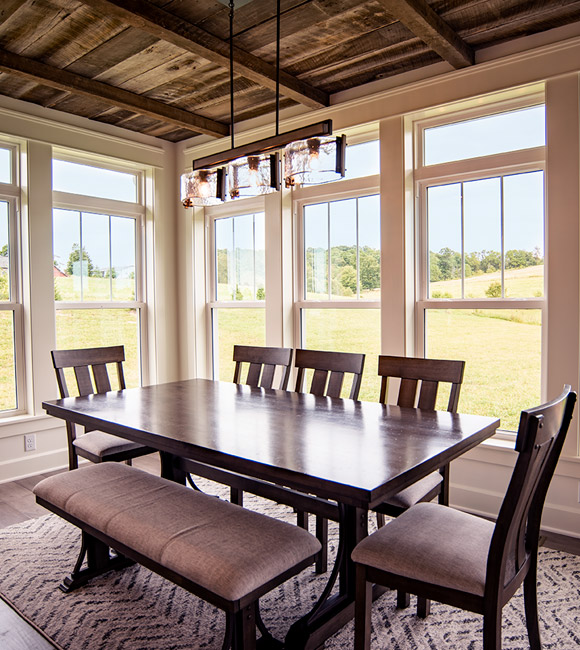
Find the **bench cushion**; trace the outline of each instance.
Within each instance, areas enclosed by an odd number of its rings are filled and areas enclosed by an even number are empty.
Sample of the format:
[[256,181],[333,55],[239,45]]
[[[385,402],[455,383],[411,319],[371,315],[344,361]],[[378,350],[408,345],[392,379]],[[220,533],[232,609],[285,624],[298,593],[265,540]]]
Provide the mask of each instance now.
[[162,478],[119,463],[106,463],[85,467],[45,479],[36,485],[34,492],[40,498],[143,555],[229,601],[235,601],[250,593],[319,551],[321,547],[317,539],[303,529],[190,489]]

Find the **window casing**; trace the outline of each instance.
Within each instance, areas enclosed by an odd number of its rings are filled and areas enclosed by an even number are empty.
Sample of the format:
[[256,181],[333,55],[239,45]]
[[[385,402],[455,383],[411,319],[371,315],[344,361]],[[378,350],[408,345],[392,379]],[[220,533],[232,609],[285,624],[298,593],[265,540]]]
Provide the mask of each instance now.
[[[418,162],[415,170],[416,192],[419,207],[417,224],[416,335],[416,354],[434,358],[460,358],[466,360],[466,371],[460,402],[460,411],[501,417],[503,430],[516,431],[520,410],[541,401],[545,360],[542,350],[543,328],[546,310],[544,266],[544,145],[472,158],[461,158],[436,164],[422,165],[424,133],[433,123],[415,124]],[[535,133],[532,145],[542,141],[543,133]],[[462,119],[447,117],[449,124]]]
[[[124,344],[126,359],[124,366],[127,387],[140,385],[149,379],[147,345],[146,291],[144,265],[144,231],[145,208],[143,200],[144,171],[125,170],[124,174],[135,184],[134,202],[53,190],[53,233],[57,348],[68,348]],[[81,175],[94,169],[94,164],[78,160]],[[70,159],[66,161],[67,167],[76,163]],[[94,193],[107,194],[106,186],[102,190]],[[108,168],[103,166],[105,177]],[[112,196],[119,195],[113,190]]]
[[0,187],[0,354],[0,417],[8,417],[25,413],[27,408],[24,357],[24,339],[20,243],[21,239],[20,216],[20,193],[18,167],[19,155],[19,147],[10,144],[0,143],[0,152],[2,156]]
[[206,210],[208,229],[208,289],[210,298],[208,302],[208,331],[210,335],[210,354],[213,378],[224,381],[232,381],[234,367],[232,357],[234,344],[265,346],[266,341],[265,320],[265,215],[262,200],[241,200],[234,203]]
[[295,301],[294,323],[296,347],[349,352],[362,352],[367,355],[359,399],[376,401],[379,391],[376,362],[381,346],[380,312],[380,221],[379,178],[377,174],[359,178],[347,179],[323,185],[294,189],[293,211],[295,230]]

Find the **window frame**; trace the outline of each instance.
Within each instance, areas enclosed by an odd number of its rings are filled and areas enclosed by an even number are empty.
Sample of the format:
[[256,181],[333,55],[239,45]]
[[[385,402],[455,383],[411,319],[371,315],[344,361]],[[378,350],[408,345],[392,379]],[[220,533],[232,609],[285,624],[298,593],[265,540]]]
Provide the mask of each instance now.
[[8,149],[11,153],[11,183],[0,183],[0,201],[8,202],[9,255],[10,301],[0,301],[0,311],[11,311],[13,315],[15,383],[17,407],[13,409],[0,411],[0,418],[7,418],[28,413],[28,397],[25,358],[25,334],[22,277],[22,255],[21,251],[22,233],[20,197],[21,192],[20,187],[19,169],[20,149],[18,145],[0,140],[0,146],[4,149]]
[[237,199],[220,205],[206,207],[204,211],[206,231],[206,313],[207,349],[207,359],[209,359],[210,373],[212,379],[217,380],[219,372],[218,344],[216,342],[219,336],[217,321],[214,312],[218,309],[244,309],[266,308],[266,300],[234,300],[226,301],[217,299],[217,286],[216,277],[217,263],[215,251],[215,222],[222,219],[239,217],[264,213],[266,220],[264,196]]
[[131,301],[112,300],[108,301],[54,301],[55,311],[66,310],[99,309],[136,309],[138,314],[139,375],[142,386],[150,382],[148,315],[147,311],[146,228],[147,207],[144,200],[146,175],[146,169],[124,168],[118,164],[98,164],[90,158],[81,158],[71,155],[64,155],[60,152],[53,154],[53,158],[79,164],[83,164],[135,174],[137,178],[137,195],[141,201],[134,203],[70,193],[52,190],[52,210],[59,209],[92,213],[129,218],[135,220],[135,300]]
[[[481,309],[491,310],[520,309],[540,310],[541,314],[541,372],[540,383],[541,399],[546,400],[547,347],[546,342],[548,267],[548,250],[545,237],[547,226],[546,176],[546,155],[547,145],[425,166],[423,162],[424,129],[530,107],[546,102],[543,94],[536,94],[529,97],[448,114],[442,117],[416,120],[413,124],[415,166],[414,170],[415,224],[415,312],[414,316],[415,350],[418,356],[425,356],[425,323],[427,310],[448,309],[460,310]],[[544,293],[543,297],[497,298],[476,299],[472,298],[429,298],[428,200],[427,195],[429,187],[501,177],[538,171],[543,173],[544,191]],[[508,430],[499,430],[495,437],[513,440],[517,432]]]

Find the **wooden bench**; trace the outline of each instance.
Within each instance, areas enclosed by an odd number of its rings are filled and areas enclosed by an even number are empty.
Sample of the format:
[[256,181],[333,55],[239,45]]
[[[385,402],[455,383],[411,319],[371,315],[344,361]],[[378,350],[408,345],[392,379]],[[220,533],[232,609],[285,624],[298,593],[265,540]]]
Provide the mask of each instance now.
[[[96,575],[137,562],[226,612],[226,635],[223,648],[252,649],[256,647],[256,625],[267,642],[276,643],[261,621],[258,606],[259,598],[312,563],[321,546],[315,537],[301,528],[249,510],[131,467],[116,463],[103,463],[56,475],[39,482],[34,490],[37,502],[82,529],[82,549],[73,572],[60,587],[66,592],[78,588]],[[80,569],[86,554],[88,567]]]

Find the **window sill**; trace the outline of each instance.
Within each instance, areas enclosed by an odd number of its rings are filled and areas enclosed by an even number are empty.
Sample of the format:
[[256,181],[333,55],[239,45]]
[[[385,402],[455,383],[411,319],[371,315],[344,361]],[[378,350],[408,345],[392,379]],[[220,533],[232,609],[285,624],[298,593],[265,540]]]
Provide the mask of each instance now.
[[34,415],[26,414],[11,416],[0,419],[0,439],[28,433],[34,433],[43,430],[47,430],[60,428],[64,425],[64,421],[45,414]]

